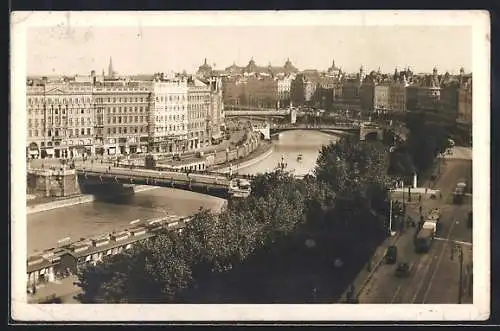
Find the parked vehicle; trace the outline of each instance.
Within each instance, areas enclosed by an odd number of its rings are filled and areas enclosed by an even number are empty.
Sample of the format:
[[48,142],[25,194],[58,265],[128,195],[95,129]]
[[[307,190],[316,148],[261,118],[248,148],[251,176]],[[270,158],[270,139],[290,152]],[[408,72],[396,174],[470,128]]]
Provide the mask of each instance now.
[[386,250],[385,260],[387,264],[392,264],[396,263],[397,259],[398,251],[396,246],[394,245],[392,245],[388,247],[387,252]]

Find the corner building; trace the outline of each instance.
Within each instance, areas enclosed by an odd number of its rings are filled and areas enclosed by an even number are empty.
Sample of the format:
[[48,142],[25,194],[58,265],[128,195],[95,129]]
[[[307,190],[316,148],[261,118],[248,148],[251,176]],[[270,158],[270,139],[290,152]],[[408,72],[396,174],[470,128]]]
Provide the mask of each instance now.
[[50,82],[45,79],[37,82],[29,81],[27,88],[27,105],[28,119],[27,156],[31,158],[65,158],[87,156],[94,154],[94,117],[92,97],[93,87],[91,83],[74,83],[64,81]]

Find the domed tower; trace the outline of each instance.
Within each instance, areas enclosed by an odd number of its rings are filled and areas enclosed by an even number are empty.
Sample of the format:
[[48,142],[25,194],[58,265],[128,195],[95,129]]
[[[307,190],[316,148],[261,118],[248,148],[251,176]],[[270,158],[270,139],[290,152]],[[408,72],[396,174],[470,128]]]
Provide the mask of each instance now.
[[438,71],[436,67],[434,67],[433,70],[433,76],[437,76],[438,75]]

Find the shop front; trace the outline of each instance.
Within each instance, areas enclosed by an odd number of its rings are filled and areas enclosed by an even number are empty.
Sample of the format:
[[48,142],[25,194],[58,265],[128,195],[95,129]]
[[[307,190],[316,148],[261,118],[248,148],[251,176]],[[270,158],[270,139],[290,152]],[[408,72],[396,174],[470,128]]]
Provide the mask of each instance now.
[[29,158],[34,159],[36,159],[40,157],[40,152],[37,144],[33,142],[31,143],[30,143],[28,147],[28,151],[27,153]]

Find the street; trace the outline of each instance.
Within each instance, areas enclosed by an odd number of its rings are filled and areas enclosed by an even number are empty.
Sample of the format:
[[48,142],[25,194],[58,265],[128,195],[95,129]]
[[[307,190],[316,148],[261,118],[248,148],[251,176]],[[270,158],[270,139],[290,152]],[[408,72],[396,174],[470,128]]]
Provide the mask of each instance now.
[[[452,205],[452,192],[459,178],[466,178],[471,182],[472,161],[461,158],[459,159],[448,158],[441,163],[441,174],[435,188],[441,190],[443,198],[434,200],[430,199],[422,199],[422,213],[425,217],[432,208],[441,208],[441,226],[428,253],[420,254],[415,252],[413,240],[418,228],[406,228],[400,236],[396,244],[398,248],[398,261],[396,265],[382,264],[359,295],[359,303],[445,303],[472,302],[471,284],[469,284],[470,274],[469,268],[472,262],[472,231],[466,227],[467,213],[472,210],[471,197],[466,198],[462,205]],[[397,266],[401,262],[409,263],[410,269],[408,276],[397,277],[395,273]],[[407,214],[415,220],[419,220],[419,204],[414,202],[407,206]]]

